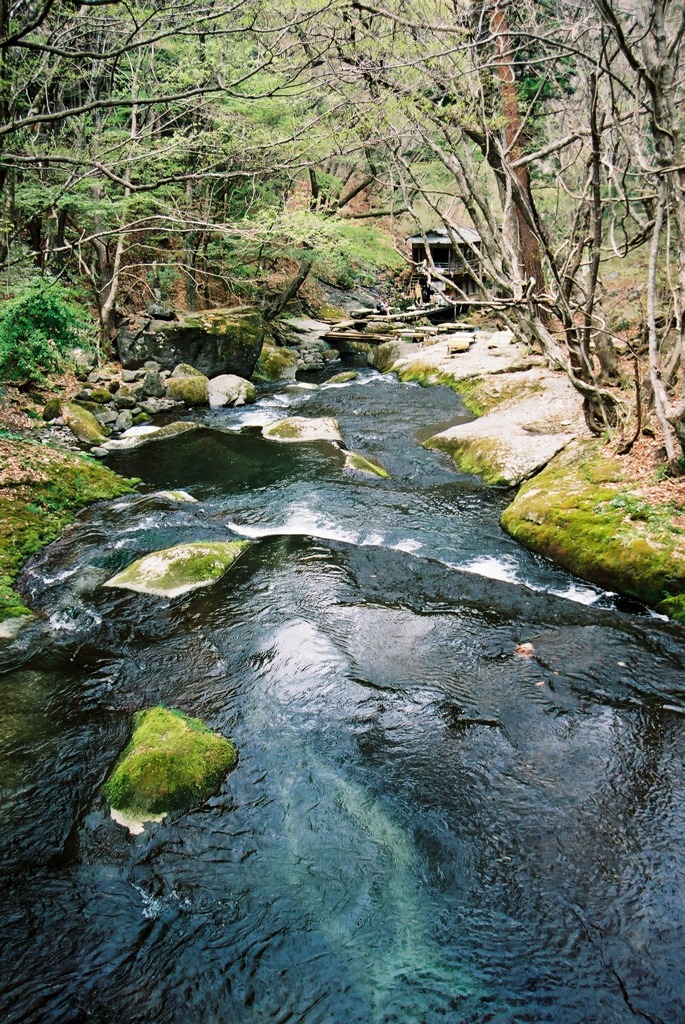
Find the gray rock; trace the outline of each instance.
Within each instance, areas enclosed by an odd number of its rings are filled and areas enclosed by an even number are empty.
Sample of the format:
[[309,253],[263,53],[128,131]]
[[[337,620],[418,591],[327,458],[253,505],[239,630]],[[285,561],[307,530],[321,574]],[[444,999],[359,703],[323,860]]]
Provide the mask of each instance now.
[[142,411],[151,415],[171,409],[181,404],[180,402],[167,398],[149,398],[140,402],[140,407]]
[[150,369],[146,373],[142,385],[144,395],[148,397],[163,397],[166,392],[165,383],[161,376],[159,371]]
[[110,407],[104,407],[101,409],[94,413],[96,419],[101,425],[110,426],[116,423],[118,414]]
[[107,457],[108,453],[107,449],[100,446],[96,446],[90,449],[90,454],[99,458],[103,458]]
[[113,429],[117,432],[123,432],[131,428],[133,424],[133,417],[132,412],[128,409],[123,409],[116,418]]
[[221,375],[212,379],[208,383],[208,395],[210,407],[215,408],[230,406],[238,406],[254,403],[256,396],[256,389],[252,383],[236,375]]
[[138,401],[137,396],[129,390],[125,390],[121,389],[114,397],[114,404],[119,409],[133,409],[136,405]]
[[158,372],[162,369],[159,363],[153,360],[149,360],[145,362],[144,367],[145,371],[149,371]]
[[78,347],[71,350],[67,353],[67,357],[78,373],[83,373],[88,374],[96,366],[97,360],[97,354],[93,351]]
[[147,312],[154,320],[169,321],[176,319],[176,314],[174,310],[160,302],[152,302],[147,307]]
[[123,369],[121,373],[121,378],[124,383],[131,383],[143,379],[145,375],[145,370],[133,370]]
[[251,376],[260,353],[265,331],[263,320],[258,310],[247,307],[205,310],[197,313],[178,313],[176,320],[132,320],[127,322],[120,332],[117,343],[119,357],[126,370],[143,367],[147,361],[154,360],[160,369],[172,369],[179,363],[189,364],[210,378],[231,373],[246,378]]

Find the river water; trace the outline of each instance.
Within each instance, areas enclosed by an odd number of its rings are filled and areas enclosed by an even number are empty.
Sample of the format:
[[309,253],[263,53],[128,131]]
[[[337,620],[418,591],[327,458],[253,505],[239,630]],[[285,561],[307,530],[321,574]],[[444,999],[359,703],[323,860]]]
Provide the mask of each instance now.
[[[142,493],[92,508],[27,566],[20,584],[41,617],[3,651],[0,687],[0,851],[3,873],[0,1018],[11,1022],[94,1022],[360,1024],[681,1021],[685,1020],[685,717],[685,630],[600,592],[517,546],[497,525],[509,496],[458,474],[448,458],[417,443],[442,427],[469,418],[457,396],[442,387],[426,390],[365,370],[350,384],[276,388],[249,409],[206,412],[204,430],[110,457],[113,469],[143,478]],[[217,794],[200,807],[134,837],[111,820],[100,788],[129,735],[134,711],[159,703],[182,709],[235,739],[241,761]],[[183,540],[253,538],[253,545],[221,582],[172,601],[101,588],[114,572],[142,554]],[[329,443],[281,444],[262,439],[259,426],[287,414],[337,416],[346,447],[384,464],[390,480],[345,471],[341,452]],[[198,500],[192,504],[158,493],[178,487]],[[515,653],[520,642],[533,643],[533,657]]]

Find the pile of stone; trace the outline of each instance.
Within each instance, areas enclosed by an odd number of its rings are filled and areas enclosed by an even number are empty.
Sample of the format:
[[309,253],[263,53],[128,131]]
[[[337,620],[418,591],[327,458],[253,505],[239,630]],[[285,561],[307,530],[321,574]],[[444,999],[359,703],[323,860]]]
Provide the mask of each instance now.
[[66,402],[58,398],[49,399],[43,410],[43,417],[47,422],[66,425],[82,443],[99,446],[109,437],[119,436],[133,427],[146,423],[156,414],[178,407],[209,406],[213,408],[247,404],[255,401],[256,391],[251,382],[235,375],[223,374],[210,379],[189,364],[180,363],[171,371],[161,369],[159,363],[149,360],[140,369],[123,369],[117,373],[104,367],[81,375],[83,386],[73,399]]

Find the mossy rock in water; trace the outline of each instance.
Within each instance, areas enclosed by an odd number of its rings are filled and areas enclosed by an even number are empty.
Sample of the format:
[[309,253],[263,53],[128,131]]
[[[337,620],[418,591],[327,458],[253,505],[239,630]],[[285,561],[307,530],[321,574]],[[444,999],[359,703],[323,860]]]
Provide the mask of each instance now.
[[173,547],[153,552],[137,560],[105,583],[105,587],[126,589],[142,593],[171,598],[214,583],[225,574],[245,549],[250,546],[250,541],[219,542],[205,541],[177,545]]
[[166,386],[166,393],[168,398],[182,402],[186,405],[194,407],[209,405],[208,378],[201,374],[195,372],[191,375],[183,376],[171,376],[168,380]]
[[300,417],[289,417],[261,428],[263,436],[268,439],[283,442],[302,442],[323,441],[340,442],[341,438],[337,421],[331,417],[312,418]]
[[346,452],[345,468],[354,470],[383,478],[389,478],[390,474],[381,466],[372,462],[361,455],[351,452]]
[[297,353],[290,349],[277,346],[264,342],[260,355],[253,373],[255,379],[266,381],[294,380],[298,361]]
[[[159,428],[151,427],[139,433],[131,433],[114,440],[108,441],[102,446],[108,451],[126,450],[140,447],[147,444],[166,440],[193,431],[201,429],[199,423],[178,421],[171,423]],[[140,425],[144,427],[145,423]]]
[[346,371],[334,375],[325,382],[328,384],[343,384],[355,380],[358,376],[358,371]]
[[547,556],[581,577],[608,589],[629,595],[657,607],[678,620],[685,621],[685,526],[681,525],[684,511],[672,505],[653,505],[631,492],[631,481],[623,475],[617,462],[601,457],[596,443],[591,442],[568,450],[555,458],[542,472],[522,486],[515,500],[502,514],[501,523],[504,529],[527,547]]
[[106,439],[107,435],[92,413],[77,403],[67,403],[62,406],[62,415],[65,423],[76,437],[82,442],[93,445],[101,445]]
[[236,747],[228,738],[211,731],[199,720],[161,706],[139,712],[135,715],[133,736],[104,787],[105,795],[113,808],[141,822],[152,816],[188,809],[198,804],[217,791],[228,772],[235,768],[238,758]]

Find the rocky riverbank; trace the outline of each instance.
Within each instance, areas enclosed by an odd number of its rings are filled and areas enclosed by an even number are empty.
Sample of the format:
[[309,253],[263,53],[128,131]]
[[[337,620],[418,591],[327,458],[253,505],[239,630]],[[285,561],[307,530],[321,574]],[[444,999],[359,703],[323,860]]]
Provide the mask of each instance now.
[[421,345],[391,341],[375,349],[369,360],[380,369],[396,373],[403,381],[447,385],[458,391],[477,418],[429,438],[424,444],[448,452],[462,471],[479,475],[489,484],[521,488],[501,518],[501,526],[523,545],[546,556],[590,582],[642,601],[685,623],[685,480],[660,480],[654,440],[643,439],[629,458],[590,436],[583,417],[581,398],[564,374],[552,372],[507,331],[463,331],[461,346],[453,340],[433,339]]

